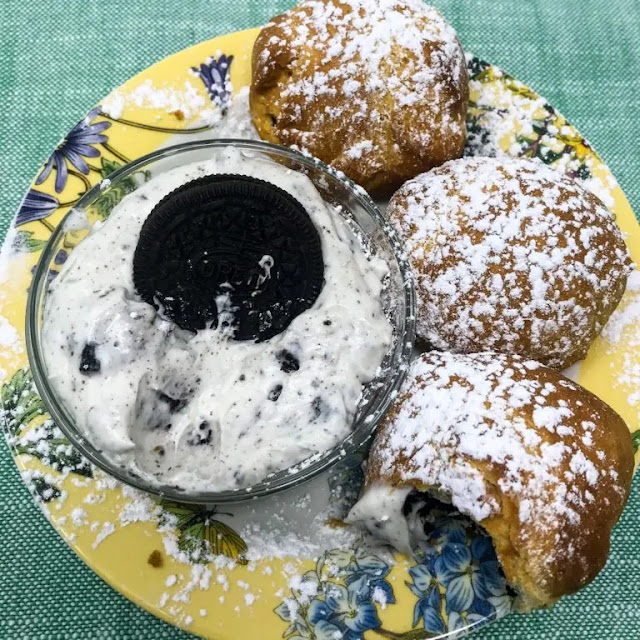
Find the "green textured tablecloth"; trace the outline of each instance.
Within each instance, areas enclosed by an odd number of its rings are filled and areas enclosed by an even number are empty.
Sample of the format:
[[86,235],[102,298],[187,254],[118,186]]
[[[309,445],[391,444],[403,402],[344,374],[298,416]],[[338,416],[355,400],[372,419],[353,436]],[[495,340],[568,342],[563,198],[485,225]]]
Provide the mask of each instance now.
[[[294,3],[289,0],[0,0],[0,237],[4,234],[29,182],[65,131],[113,88],[162,57],[219,34],[258,25]],[[458,30],[465,48],[509,71],[550,100],[591,141],[616,175],[636,212],[640,206],[640,0],[433,0]],[[188,637],[129,603],[92,573],[58,537],[29,497],[4,445],[0,446],[0,639],[80,639],[107,638],[151,640]],[[632,498],[613,536],[613,548],[607,568],[591,586],[551,610],[527,616],[513,615],[472,637],[487,640],[578,640],[591,639],[638,640],[640,636],[640,479],[636,477]]]

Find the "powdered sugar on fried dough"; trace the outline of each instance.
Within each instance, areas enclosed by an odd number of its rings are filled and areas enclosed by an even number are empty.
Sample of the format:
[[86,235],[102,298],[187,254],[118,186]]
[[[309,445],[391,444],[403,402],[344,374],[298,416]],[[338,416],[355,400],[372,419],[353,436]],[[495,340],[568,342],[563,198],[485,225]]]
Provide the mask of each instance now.
[[372,478],[394,478],[394,484],[425,487],[447,497],[459,511],[480,522],[501,511],[501,495],[510,495],[519,505],[519,520],[535,528],[557,527],[561,521],[579,525],[585,504],[593,500],[597,486],[616,484],[616,472],[594,443],[595,429],[602,428],[603,416],[601,410],[584,404],[579,386],[532,361],[489,353],[462,355],[431,352],[414,360],[406,385],[385,426],[379,434],[372,451]]
[[417,0],[307,0],[265,26],[257,41],[252,84],[252,112],[261,137],[304,149],[340,169],[369,190],[389,187],[461,153],[466,133],[465,120],[468,98],[468,80],[464,55],[454,30],[435,9]]
[[492,350],[523,355],[561,369],[582,358],[622,296],[631,260],[613,216],[598,200],[573,181],[538,161],[505,158],[467,158],[450,162],[405,184],[392,198],[388,214],[404,235],[416,279],[420,303],[418,307],[418,333],[438,348],[462,352]]

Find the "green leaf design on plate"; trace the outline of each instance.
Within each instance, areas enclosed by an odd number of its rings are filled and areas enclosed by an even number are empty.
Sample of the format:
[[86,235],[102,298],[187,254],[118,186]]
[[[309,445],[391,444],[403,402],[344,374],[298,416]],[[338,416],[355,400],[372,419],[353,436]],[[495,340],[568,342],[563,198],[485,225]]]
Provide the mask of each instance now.
[[467,60],[468,74],[469,72],[470,79],[479,79],[483,76],[480,75],[487,71],[486,70],[491,68],[491,65],[488,63],[475,56],[473,56]]
[[640,447],[640,429],[639,429],[631,433],[632,437],[632,442],[634,453],[638,453],[637,452]]
[[[115,206],[120,203],[125,196],[135,191],[139,186],[133,174],[127,177],[119,180],[98,196],[92,206],[93,211],[103,220],[107,218]],[[107,178],[116,170],[124,166],[120,162],[101,157],[101,167],[100,174],[103,179]],[[150,178],[149,172],[138,172],[143,174],[144,182]]]
[[245,542],[233,528],[215,517],[219,513],[215,507],[209,509],[201,505],[189,505],[172,501],[162,500],[161,505],[164,511],[175,518],[178,531],[178,548],[188,554],[191,561],[196,562],[205,561],[210,555],[223,555],[233,559],[240,564],[247,564],[246,554],[247,546]]
[[57,427],[53,421],[49,419],[15,444],[14,449],[17,454],[30,455],[39,459],[45,464],[55,470],[63,473],[70,472],[89,478],[93,477],[93,472],[90,464],[73,446]]
[[102,178],[108,178],[108,176],[123,165],[119,162],[114,160],[110,160],[102,156],[101,161],[101,169],[100,173]]
[[29,253],[36,252],[42,249],[46,243],[46,240],[34,238],[34,232],[26,230],[18,230],[16,233],[12,243],[12,248],[16,251],[22,253]]
[[27,480],[27,486],[34,497],[37,501],[46,503],[59,498],[62,494],[61,490],[56,485],[51,483],[42,474],[34,474],[31,478]]
[[30,369],[26,367],[17,371],[9,381],[1,387],[0,397],[5,425],[13,450],[18,455],[32,455],[54,470],[65,473],[72,472],[87,477],[93,477],[92,469],[88,461],[75,449],[50,418],[24,435],[23,431],[37,417],[46,415],[46,409],[36,389]]
[[0,393],[0,400],[6,428],[10,435],[15,436],[36,417],[45,414],[45,406],[36,390],[30,369],[26,367],[17,371],[9,381],[3,384]]

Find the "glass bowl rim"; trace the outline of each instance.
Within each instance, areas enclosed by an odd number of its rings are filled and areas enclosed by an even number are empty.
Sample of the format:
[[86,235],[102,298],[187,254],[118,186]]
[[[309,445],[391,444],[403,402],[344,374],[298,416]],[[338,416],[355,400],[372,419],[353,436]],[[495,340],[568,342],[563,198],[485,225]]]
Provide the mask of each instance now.
[[[104,186],[104,180],[90,188],[65,215],[52,233],[37,262],[28,294],[25,329],[27,354],[36,387],[51,418],[78,451],[93,464],[123,483],[161,498],[191,504],[217,504],[236,503],[269,495],[297,486],[315,477],[341,460],[363,448],[372,437],[377,426],[385,415],[404,379],[412,354],[415,332],[415,292],[413,278],[400,240],[381,211],[364,189],[340,172],[314,157],[283,146],[261,141],[229,138],[191,141],[165,147],[146,154],[117,169],[106,178],[109,182]],[[76,211],[84,208],[117,179],[134,173],[149,163],[186,152],[227,147],[267,152],[297,162],[306,167],[318,170],[339,182],[354,196],[385,237],[393,253],[403,280],[402,295],[398,296],[398,303],[404,302],[404,323],[396,340],[401,341],[399,362],[388,386],[372,410],[353,423],[352,433],[331,448],[317,453],[246,488],[222,491],[184,491],[170,485],[159,485],[140,477],[134,477],[112,462],[79,431],[48,380],[37,317],[40,304],[46,294],[48,269],[59,239],[66,230],[67,222]],[[369,419],[375,413],[376,417]]]

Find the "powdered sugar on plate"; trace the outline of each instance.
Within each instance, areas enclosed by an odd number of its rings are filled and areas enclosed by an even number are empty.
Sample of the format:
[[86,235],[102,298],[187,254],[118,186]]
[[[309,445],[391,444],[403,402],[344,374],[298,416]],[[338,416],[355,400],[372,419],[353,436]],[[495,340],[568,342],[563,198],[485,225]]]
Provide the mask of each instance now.
[[200,141],[216,139],[225,139],[229,138],[240,139],[259,140],[259,136],[252,122],[249,106],[249,87],[243,87],[231,98],[224,117],[213,123],[202,122],[209,127],[197,132],[182,134],[178,133],[172,136],[158,148],[163,148],[190,141]]
[[199,86],[189,79],[185,80],[181,86],[173,84],[156,85],[150,78],[131,90],[118,89],[107,96],[101,104],[101,108],[104,114],[116,120],[120,118],[127,109],[133,108],[158,110],[173,114],[180,120],[194,120],[198,122],[192,126],[215,125],[221,120],[220,109],[210,101],[209,97],[204,93]]
[[6,318],[0,316],[0,348],[9,349],[13,349],[18,345],[20,336],[17,331],[9,322]]
[[[14,227],[10,227],[5,238],[0,251],[0,303],[6,304],[8,302],[6,298],[7,294],[2,289],[9,279],[9,265],[11,260],[15,258],[16,250],[15,246],[18,240],[16,229]],[[4,316],[0,315],[0,351],[8,354],[12,352],[18,354],[23,353],[23,347],[20,334],[10,321]],[[3,382],[7,375],[7,371],[0,367],[0,383]]]
[[[637,415],[640,420],[640,272],[634,271],[628,282],[627,290],[618,308],[613,314],[602,332],[602,336],[607,343],[609,355],[623,351],[621,369],[616,379],[615,385],[627,391],[627,403],[631,406],[637,408]],[[637,430],[635,434],[640,434]]]
[[576,129],[543,98],[506,72],[467,53],[466,57],[469,70],[470,99],[467,120],[467,142],[464,155],[471,156],[537,158],[575,179],[597,196],[608,207],[614,207],[612,192],[618,185],[614,177],[608,172],[595,171],[600,161],[592,148]]

